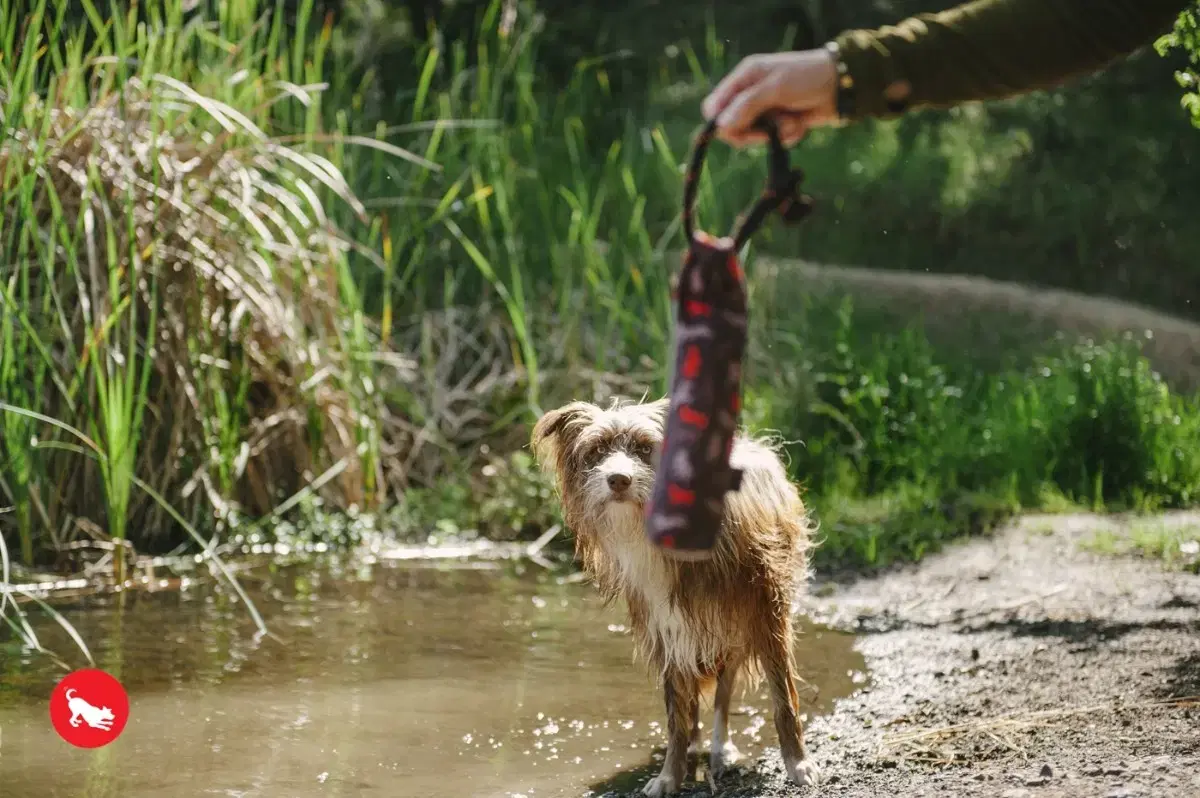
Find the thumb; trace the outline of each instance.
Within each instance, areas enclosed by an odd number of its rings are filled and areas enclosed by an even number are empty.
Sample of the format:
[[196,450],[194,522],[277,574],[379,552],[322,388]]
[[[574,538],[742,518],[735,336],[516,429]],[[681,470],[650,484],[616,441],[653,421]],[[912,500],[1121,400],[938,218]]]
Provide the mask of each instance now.
[[786,147],[790,148],[804,138],[804,137],[814,125],[815,118],[811,112],[787,112],[776,114],[776,121],[781,142]]

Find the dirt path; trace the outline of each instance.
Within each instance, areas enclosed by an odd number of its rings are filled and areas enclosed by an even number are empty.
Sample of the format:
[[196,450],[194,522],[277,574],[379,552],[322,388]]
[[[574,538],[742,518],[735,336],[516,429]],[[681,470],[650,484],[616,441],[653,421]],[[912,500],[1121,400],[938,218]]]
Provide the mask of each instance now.
[[[914,566],[876,577],[816,584],[805,609],[816,619],[861,634],[858,645],[872,672],[872,683],[809,724],[808,740],[826,779],[816,791],[787,786],[774,750],[722,781],[717,794],[724,797],[828,795],[840,798],[947,796],[955,798],[1191,798],[1200,795],[1200,701],[1177,700],[1200,695],[1200,576],[1166,571],[1158,562],[1091,554],[1081,547],[1102,525],[1121,531],[1121,522],[1078,516],[1026,519],[991,538],[967,541]],[[689,785],[683,795],[711,795],[704,782]],[[1168,523],[1200,524],[1197,516],[1176,515]]]
[[854,298],[856,309],[902,318],[906,323],[919,318],[931,339],[972,347],[981,355],[991,347],[1003,351],[1048,340],[1058,333],[1107,339],[1128,333],[1142,340],[1144,353],[1168,379],[1184,389],[1200,389],[1200,323],[1121,300],[961,274],[924,273],[820,264],[765,257],[758,259],[753,277],[763,294],[793,307],[804,295],[847,294]]

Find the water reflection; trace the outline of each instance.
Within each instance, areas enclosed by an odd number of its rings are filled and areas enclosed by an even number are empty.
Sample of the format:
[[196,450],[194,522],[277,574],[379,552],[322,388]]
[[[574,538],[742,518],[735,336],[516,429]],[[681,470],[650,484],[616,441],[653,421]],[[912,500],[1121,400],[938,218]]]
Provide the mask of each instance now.
[[[539,569],[507,566],[490,570],[416,567],[409,563],[338,576],[281,567],[244,575],[242,581],[280,641],[253,638],[254,625],[230,596],[207,585],[172,594],[127,595],[122,613],[111,599],[90,599],[67,613],[91,645],[100,666],[120,677],[131,694],[131,716],[123,737],[106,749],[85,752],[70,748],[54,734],[44,702],[58,675],[42,662],[0,648],[0,781],[4,795],[19,798],[137,798],[153,796],[441,796],[580,795],[591,784],[646,767],[663,741],[661,698],[646,670],[634,662],[620,609],[604,609],[587,585],[569,583]],[[805,627],[797,654],[809,687],[804,696],[806,712],[820,711],[852,689],[862,662],[846,636]],[[764,696],[745,695],[731,725],[735,741],[747,755],[774,743]],[[43,642],[62,654],[72,646],[55,624],[36,627]]]

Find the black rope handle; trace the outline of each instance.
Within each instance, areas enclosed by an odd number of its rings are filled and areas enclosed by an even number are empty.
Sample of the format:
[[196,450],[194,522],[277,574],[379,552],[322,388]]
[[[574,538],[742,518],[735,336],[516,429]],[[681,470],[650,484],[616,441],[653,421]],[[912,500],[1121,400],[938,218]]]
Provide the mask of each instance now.
[[[769,149],[767,184],[759,198],[743,216],[733,235],[735,252],[759,228],[769,214],[778,210],[788,224],[795,224],[807,216],[813,208],[813,199],[799,191],[804,177],[802,170],[791,168],[787,150],[783,147],[775,121],[769,116],[762,116],[754,126],[767,134]],[[698,191],[699,176],[708,146],[715,134],[716,121],[709,121],[697,135],[685,177],[683,195],[683,226],[689,242],[695,237],[695,202]]]

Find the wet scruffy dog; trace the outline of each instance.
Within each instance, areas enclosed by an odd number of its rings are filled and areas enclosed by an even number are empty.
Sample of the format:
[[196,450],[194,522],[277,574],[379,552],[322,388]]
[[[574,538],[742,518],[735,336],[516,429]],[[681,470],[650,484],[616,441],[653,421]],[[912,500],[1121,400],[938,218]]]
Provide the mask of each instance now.
[[698,743],[699,696],[715,687],[709,771],[716,777],[739,756],[728,736],[729,701],[739,675],[768,682],[775,724],[786,772],[795,784],[815,785],[819,771],[806,751],[798,708],[793,655],[792,601],[807,578],[810,526],[805,507],[774,450],[758,440],[738,435],[732,453],[733,466],[745,471],[740,489],[726,495],[725,523],[711,560],[692,562],[669,559],[650,543],[644,531],[644,509],[653,488],[655,456],[661,444],[668,399],[651,403],[615,404],[609,409],[578,401],[547,413],[535,424],[531,442],[541,464],[553,473],[563,505],[565,522],[575,537],[576,557],[608,601],[625,598],[637,652],[661,674],[666,704],[668,741],[662,771],[643,788],[647,796],[676,793],[686,776],[689,743]]

